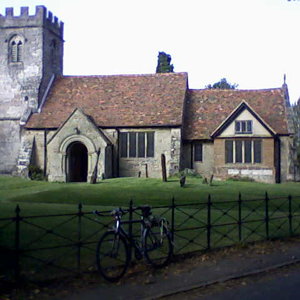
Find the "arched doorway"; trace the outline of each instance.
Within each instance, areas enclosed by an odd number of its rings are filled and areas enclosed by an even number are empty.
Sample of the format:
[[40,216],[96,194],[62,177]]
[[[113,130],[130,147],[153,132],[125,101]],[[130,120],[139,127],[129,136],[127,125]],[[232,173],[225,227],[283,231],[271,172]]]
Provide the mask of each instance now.
[[87,182],[88,160],[88,152],[86,147],[83,143],[79,142],[73,142],[68,146],[67,151],[66,169],[67,173],[67,182]]

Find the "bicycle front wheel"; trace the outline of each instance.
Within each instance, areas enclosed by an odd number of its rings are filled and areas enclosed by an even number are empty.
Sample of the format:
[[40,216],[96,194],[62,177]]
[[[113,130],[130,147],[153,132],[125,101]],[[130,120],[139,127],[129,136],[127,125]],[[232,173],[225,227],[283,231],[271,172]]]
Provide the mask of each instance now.
[[98,269],[101,275],[107,280],[113,282],[118,281],[125,273],[129,264],[129,252],[125,237],[112,231],[107,231],[101,238],[97,246],[96,255],[96,260]]
[[144,246],[145,256],[149,264],[156,268],[160,268],[166,266],[170,261],[173,251],[172,243],[170,234],[165,226],[155,225],[150,228],[147,228],[144,237]]

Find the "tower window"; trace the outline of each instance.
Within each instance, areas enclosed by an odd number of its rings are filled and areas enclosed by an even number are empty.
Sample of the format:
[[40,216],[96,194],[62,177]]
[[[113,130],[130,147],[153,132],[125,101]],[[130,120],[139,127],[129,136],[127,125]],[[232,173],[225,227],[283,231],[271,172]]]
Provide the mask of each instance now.
[[9,45],[9,61],[13,63],[20,62],[22,62],[23,58],[23,42],[21,37],[16,35],[11,38]]
[[17,46],[14,40],[11,44],[11,61],[13,62],[17,62]]
[[22,60],[23,45],[22,41],[19,41],[17,45],[17,62],[21,62]]

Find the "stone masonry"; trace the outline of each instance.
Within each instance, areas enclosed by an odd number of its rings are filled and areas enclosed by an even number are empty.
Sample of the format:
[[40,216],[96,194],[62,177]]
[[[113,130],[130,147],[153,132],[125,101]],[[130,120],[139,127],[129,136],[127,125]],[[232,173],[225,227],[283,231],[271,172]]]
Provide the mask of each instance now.
[[[52,12],[47,12],[46,8],[42,6],[37,6],[35,15],[30,16],[28,7],[22,7],[20,16],[15,16],[12,8],[7,8],[5,16],[0,15],[0,154],[1,158],[0,169],[0,173],[11,173],[17,170],[17,166],[18,156],[24,154],[22,149],[20,149],[21,143],[22,126],[26,123],[32,112],[36,112],[42,104],[48,85],[53,74],[62,74],[63,40],[63,23],[59,23],[57,17],[53,18]],[[14,39],[20,42],[17,57],[13,57],[14,53],[12,48]]]
[[[216,179],[225,179],[233,176],[248,177],[265,182],[283,182],[289,180],[296,180],[299,175],[294,163],[296,157],[292,136],[291,110],[286,82],[281,88],[258,90],[189,90],[187,73],[136,74],[132,75],[63,76],[63,23],[43,6],[37,6],[34,15],[29,15],[29,7],[22,7],[19,15],[14,14],[13,8],[7,8],[4,16],[0,15],[0,174],[16,174],[26,176],[30,163],[42,169],[49,181],[80,182],[119,176],[161,177],[161,156],[165,157],[167,176],[172,176],[187,167],[206,177],[214,175]],[[224,148],[227,140],[244,146],[238,148]],[[228,153],[239,154],[243,159],[228,159]],[[256,139],[261,141],[259,148],[253,146]],[[260,158],[256,160],[254,149]]]

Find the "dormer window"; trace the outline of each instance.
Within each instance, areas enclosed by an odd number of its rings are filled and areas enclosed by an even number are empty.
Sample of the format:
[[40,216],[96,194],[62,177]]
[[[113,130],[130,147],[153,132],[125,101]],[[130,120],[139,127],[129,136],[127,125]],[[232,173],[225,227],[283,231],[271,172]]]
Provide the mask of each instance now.
[[242,121],[235,121],[235,133],[238,134],[249,134],[253,132],[252,123],[252,121],[250,120],[244,120]]
[[11,38],[9,45],[9,61],[12,63],[22,62],[23,58],[23,41],[21,37],[16,35]]

